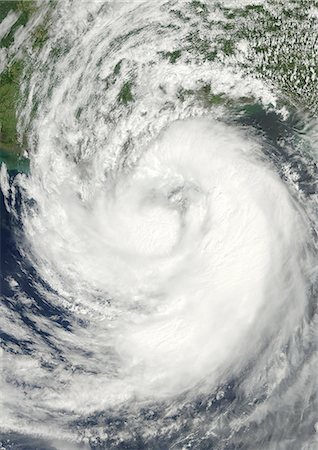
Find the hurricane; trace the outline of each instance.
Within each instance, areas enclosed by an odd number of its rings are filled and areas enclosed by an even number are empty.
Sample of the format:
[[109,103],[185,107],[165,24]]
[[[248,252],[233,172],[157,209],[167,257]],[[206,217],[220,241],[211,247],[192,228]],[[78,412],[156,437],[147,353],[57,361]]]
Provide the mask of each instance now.
[[201,1],[162,0],[122,1],[42,0],[23,26],[17,26],[24,12],[8,8],[0,25],[0,38],[10,40],[0,50],[0,77],[10,79],[15,64],[20,64],[16,117],[17,137],[22,157],[30,166],[26,170],[13,169],[4,161],[1,166],[1,371],[0,446],[3,450],[149,449],[248,450],[314,450],[318,448],[317,255],[318,218],[317,175],[318,138],[317,105],[317,56],[318,4],[314,1],[243,0]]

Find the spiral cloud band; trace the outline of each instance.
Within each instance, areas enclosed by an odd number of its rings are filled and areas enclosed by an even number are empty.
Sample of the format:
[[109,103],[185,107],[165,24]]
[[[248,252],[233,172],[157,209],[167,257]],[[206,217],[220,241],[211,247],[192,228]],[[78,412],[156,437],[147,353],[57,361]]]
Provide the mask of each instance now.
[[[3,396],[0,418],[4,449],[25,448],[70,449],[263,449],[314,450],[317,443],[317,323],[316,309],[317,287],[317,122],[280,104],[275,88],[245,70],[249,43],[243,39],[237,43],[235,57],[217,51],[213,59],[204,56],[203,44],[193,44],[193,32],[209,40],[212,51],[221,38],[220,19],[233,5],[225,1],[218,4],[199,2],[70,2],[44,3],[37,20],[49,13],[51,29],[43,48],[31,51],[22,84],[18,126],[21,137],[27,135],[26,151],[30,161],[29,174],[10,174],[4,164],[0,167],[4,219],[12,229],[1,231],[11,246],[4,248],[2,320],[3,340],[1,388]],[[32,28],[32,22],[18,37],[6,56],[14,55]],[[251,114],[245,103],[252,103]]]

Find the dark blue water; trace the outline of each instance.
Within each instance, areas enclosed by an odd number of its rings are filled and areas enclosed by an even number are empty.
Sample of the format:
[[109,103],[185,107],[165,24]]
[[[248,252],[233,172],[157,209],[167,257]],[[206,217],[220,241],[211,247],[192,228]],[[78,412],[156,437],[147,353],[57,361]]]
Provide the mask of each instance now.
[[[107,430],[108,439],[96,438],[86,445],[75,444],[71,447],[61,441],[54,444],[54,440],[43,439],[15,433],[1,433],[0,442],[5,450],[31,450],[78,449],[159,450],[191,448],[202,450],[234,450],[238,449],[251,450],[262,448],[270,450],[278,449],[299,450],[299,442],[305,442],[313,436],[315,418],[311,418],[312,411],[298,411],[295,403],[293,415],[283,405],[274,413],[268,414],[261,423],[250,422],[247,430],[242,425],[237,432],[233,432],[232,419],[249,413],[258,405],[266,400],[266,394],[260,393],[252,399],[242,396],[240,387],[252,369],[255,362],[251,361],[237,378],[224,381],[224,385],[218,388],[223,391],[222,398],[212,393],[187,402],[187,393],[175,400],[176,407],[173,414],[167,414],[167,410],[171,407],[170,401],[158,403],[140,409],[136,411],[129,406],[123,406],[122,410],[108,410],[77,418],[70,417],[70,428],[76,430],[90,429],[95,427]],[[54,327],[61,327],[70,334],[74,323],[79,324],[78,320],[70,312],[51,304],[38,291],[54,293],[46,283],[39,278],[30,261],[20,251],[23,246],[23,226],[20,220],[22,197],[18,191],[16,195],[15,216],[7,210],[2,191],[0,197],[1,219],[1,300],[6,309],[21,321],[29,331],[30,339],[21,340],[0,330],[1,344],[5,352],[37,357],[33,339],[39,338],[45,350],[50,353],[52,364],[68,364],[62,345],[58,346],[54,337]],[[304,149],[299,146],[300,135],[294,132],[303,126],[299,118],[293,115],[286,123],[275,113],[267,112],[257,105],[252,108],[246,108],[240,116],[235,115],[234,122],[239,125],[256,131],[262,137],[264,157],[274,164],[282,179],[286,181],[282,167],[287,161],[299,176],[298,184],[304,198],[310,199],[316,192],[316,183],[317,165],[310,157],[304,158]],[[307,314],[309,323],[313,318],[316,311],[317,286],[312,284]],[[219,434],[207,436],[202,434],[202,427],[206,428],[222,416],[222,423]],[[298,367],[282,385],[277,395],[286,395],[288,388],[297,378]],[[158,422],[162,426],[155,436],[145,438],[144,427],[158,427]],[[32,320],[32,316],[44,317],[51,326],[42,328]],[[306,359],[311,357],[316,349],[313,342],[307,349]],[[117,435],[123,431],[127,431],[127,438],[118,444]],[[48,373],[53,372],[49,362],[41,362]],[[21,293],[30,300],[27,305],[19,299]],[[18,171],[11,171],[10,175],[11,183]],[[32,199],[23,199],[33,208]],[[192,427],[193,422],[201,423],[197,429]],[[276,423],[285,423],[285,427],[278,427]],[[315,233],[313,227],[313,240],[317,240]],[[312,397],[312,403],[316,404],[317,399]],[[297,337],[301,343],[301,334]],[[304,428],[302,422],[308,424]],[[16,283],[12,285],[12,278]],[[268,344],[264,343],[264,350]]]

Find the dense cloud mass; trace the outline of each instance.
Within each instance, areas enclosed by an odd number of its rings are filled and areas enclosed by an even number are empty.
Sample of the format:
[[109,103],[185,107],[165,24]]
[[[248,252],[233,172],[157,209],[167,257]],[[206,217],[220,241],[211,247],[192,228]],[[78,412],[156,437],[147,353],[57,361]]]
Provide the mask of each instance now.
[[[0,55],[4,66],[18,55],[24,39],[27,53],[18,112],[18,132],[30,162],[29,174],[12,172],[2,163],[0,176],[2,195],[2,292],[1,315],[2,342],[0,387],[3,399],[0,410],[1,444],[3,449],[106,449],[313,450],[317,448],[317,219],[317,123],[311,103],[299,106],[301,80],[295,79],[291,97],[286,94],[285,75],[274,70],[270,79],[267,65],[263,72],[255,42],[242,25],[249,19],[253,24],[257,13],[260,27],[263,19],[284,13],[271,2],[186,2],[180,1],[136,2],[64,1],[44,2],[34,21],[16,33],[14,43]],[[35,24],[44,19],[51,23],[45,43],[39,48],[27,43]],[[280,62],[279,46],[270,38],[271,51],[261,57]],[[0,26],[0,34],[6,35],[16,16],[10,13]],[[315,10],[313,5],[307,17],[314,18]],[[292,72],[301,79],[301,69]]]

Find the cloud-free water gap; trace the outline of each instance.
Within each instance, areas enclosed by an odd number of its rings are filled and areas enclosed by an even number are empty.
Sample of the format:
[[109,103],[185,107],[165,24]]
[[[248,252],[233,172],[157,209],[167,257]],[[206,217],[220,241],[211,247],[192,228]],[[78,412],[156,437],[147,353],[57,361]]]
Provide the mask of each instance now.
[[[46,5],[50,25],[40,46],[30,48],[21,77],[21,101],[17,111],[19,137],[30,162],[29,173],[17,173],[2,165],[1,185],[6,207],[2,234],[4,283],[2,313],[3,343],[1,388],[5,395],[1,422],[13,450],[25,436],[25,445],[37,437],[48,448],[198,448],[295,449],[314,448],[316,385],[313,375],[317,356],[315,345],[317,228],[316,120],[292,89],[289,97],[283,76],[265,75],[251,63],[255,43],[245,34],[243,43],[234,33],[242,19],[264,26],[263,15],[274,17],[270,1],[260,8],[246,1],[239,10],[225,2],[218,6],[207,2],[113,3],[69,2]],[[265,33],[276,32],[270,24]],[[291,21],[296,13],[290,4]],[[21,30],[28,41],[28,30]]]

